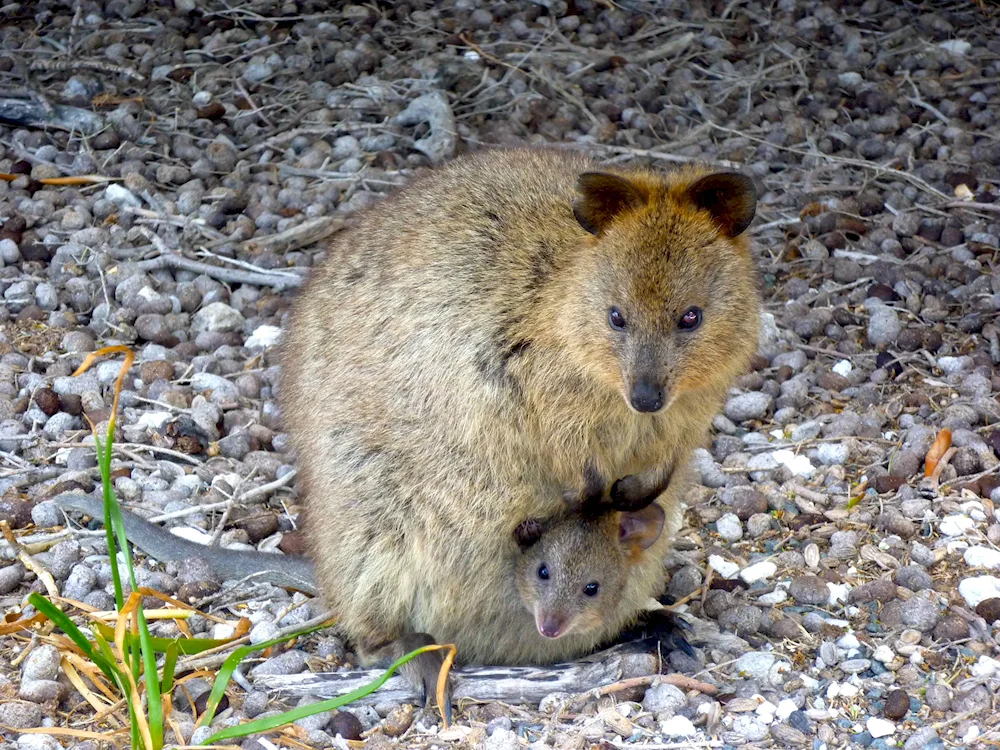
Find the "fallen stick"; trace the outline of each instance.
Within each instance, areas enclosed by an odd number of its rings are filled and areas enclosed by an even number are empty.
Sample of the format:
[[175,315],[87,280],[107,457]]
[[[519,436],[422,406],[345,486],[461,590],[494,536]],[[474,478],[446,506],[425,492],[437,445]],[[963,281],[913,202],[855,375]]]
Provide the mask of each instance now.
[[[633,644],[622,644],[577,661],[549,666],[497,667],[467,667],[451,670],[454,683],[453,701],[496,701],[512,704],[538,704],[545,696],[558,692],[584,696],[604,686],[619,685],[623,679],[638,677],[644,682],[648,677],[626,674],[634,671],[629,662],[636,652]],[[296,697],[307,695],[321,699],[337,697],[359,688],[379,677],[383,670],[358,670],[349,672],[285,675],[260,675],[252,678],[255,688]],[[355,702],[370,705],[385,702],[420,704],[421,697],[405,678],[397,675],[390,678],[381,688]],[[654,675],[650,680],[657,678],[671,683],[673,675]],[[699,681],[693,681],[697,686],[685,681],[685,687],[711,687]]]
[[150,259],[139,261],[135,265],[144,272],[166,269],[184,270],[208,276],[222,282],[246,284],[257,286],[268,286],[280,291],[300,286],[303,282],[303,277],[278,272],[270,273],[249,271],[235,268],[229,268],[212,265],[194,260],[173,252],[169,252]]
[[41,103],[26,99],[0,98],[0,120],[20,125],[42,128],[51,127],[69,131],[78,131],[88,135],[93,135],[105,127],[105,119],[99,115],[84,109],[62,105],[54,105],[50,114]]

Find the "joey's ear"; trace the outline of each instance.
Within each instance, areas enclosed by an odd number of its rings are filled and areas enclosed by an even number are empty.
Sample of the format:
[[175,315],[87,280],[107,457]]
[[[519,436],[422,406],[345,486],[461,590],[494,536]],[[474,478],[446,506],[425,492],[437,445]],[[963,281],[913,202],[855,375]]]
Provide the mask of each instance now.
[[542,527],[540,522],[535,519],[527,519],[519,524],[515,529],[513,533],[515,541],[522,552],[525,551],[539,541],[542,535]]
[[695,205],[708,211],[716,222],[730,238],[741,234],[747,229],[754,218],[757,200],[757,193],[753,180],[748,176],[734,172],[717,172],[701,178],[691,185],[687,192],[689,197]]
[[619,542],[624,546],[638,545],[642,549],[647,549],[658,539],[663,529],[665,518],[665,513],[661,506],[654,503],[639,511],[622,513],[619,523]]
[[573,204],[573,213],[580,225],[587,231],[595,235],[601,234],[616,217],[628,211],[637,209],[647,201],[647,197],[631,182],[626,179],[609,173],[599,172],[588,172],[580,175],[577,182],[577,189],[580,194]]

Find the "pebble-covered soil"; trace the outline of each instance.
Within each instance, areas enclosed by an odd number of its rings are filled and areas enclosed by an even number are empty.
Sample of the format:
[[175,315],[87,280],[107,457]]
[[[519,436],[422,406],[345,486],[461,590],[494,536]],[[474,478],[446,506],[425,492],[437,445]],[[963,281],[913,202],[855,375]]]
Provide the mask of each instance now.
[[[104,536],[72,526],[47,498],[66,490],[92,491],[98,475],[86,420],[105,425],[121,358],[69,378],[89,350],[118,342],[138,353],[122,393],[114,481],[122,502],[200,539],[298,552],[295,481],[277,404],[275,344],[297,284],[323,251],[317,242],[413,172],[487,143],[564,143],[613,160],[669,166],[691,159],[736,166],[757,180],[761,204],[752,230],[766,302],[756,369],[738,382],[697,461],[700,476],[670,563],[668,591],[698,623],[697,659],[674,652],[665,668],[716,686],[714,696],[664,684],[586,702],[572,711],[552,713],[556,699],[529,706],[477,705],[458,711],[458,726],[443,737],[435,714],[385,704],[302,720],[296,742],[325,748],[364,736],[371,747],[619,747],[985,748],[1000,745],[995,699],[1000,682],[999,428],[1000,296],[1000,10],[985,1],[726,0],[367,3],[189,0],[41,0],[0,6],[0,102],[18,99],[36,111],[32,123],[0,123],[0,217],[0,516],[30,556],[0,546],[0,604],[13,620],[31,591],[52,592],[101,611],[113,608]],[[0,748],[51,750],[58,741],[18,727],[100,728],[53,647],[21,633],[0,636]],[[224,587],[201,567],[143,563],[139,583],[176,596],[219,618],[193,617],[185,626],[195,635],[226,636],[240,617],[249,618],[253,642],[322,614],[316,602],[259,583]],[[353,662],[345,645],[328,630],[267,658],[249,659],[219,722],[241,721],[286,706],[252,685],[253,674],[336,670]],[[190,740],[190,703],[178,692],[174,717]],[[45,180],[84,174],[116,181],[63,185]],[[194,699],[208,683],[191,679],[185,686]],[[156,633],[176,634],[176,623],[156,622]]]

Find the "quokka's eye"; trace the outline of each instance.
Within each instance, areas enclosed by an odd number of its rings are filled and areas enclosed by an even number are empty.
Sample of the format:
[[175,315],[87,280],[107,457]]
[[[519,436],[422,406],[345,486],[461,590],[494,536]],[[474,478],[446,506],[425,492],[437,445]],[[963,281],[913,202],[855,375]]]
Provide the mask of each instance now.
[[625,330],[626,322],[624,317],[620,310],[616,307],[611,307],[609,310],[608,317],[609,323],[612,328],[616,330]]
[[538,578],[542,580],[548,580],[550,576],[547,566],[543,562],[539,567],[537,571]]
[[584,590],[584,594],[589,597],[593,597],[597,595],[599,591],[599,583],[595,582],[592,582],[585,585]]
[[703,317],[702,309],[696,307],[691,307],[681,316],[678,322],[678,326],[681,330],[690,331],[697,329],[701,325]]

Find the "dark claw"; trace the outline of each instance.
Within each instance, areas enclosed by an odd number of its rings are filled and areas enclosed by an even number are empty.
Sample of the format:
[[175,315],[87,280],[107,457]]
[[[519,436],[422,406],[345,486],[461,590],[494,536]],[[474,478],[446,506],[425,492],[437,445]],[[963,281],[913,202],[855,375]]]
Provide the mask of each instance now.
[[692,657],[696,657],[696,652],[687,639],[686,634],[693,632],[692,626],[684,620],[671,612],[662,610],[646,612],[637,624],[619,634],[617,643],[627,643],[639,641],[650,641],[650,645],[658,645],[666,651],[678,650]]

